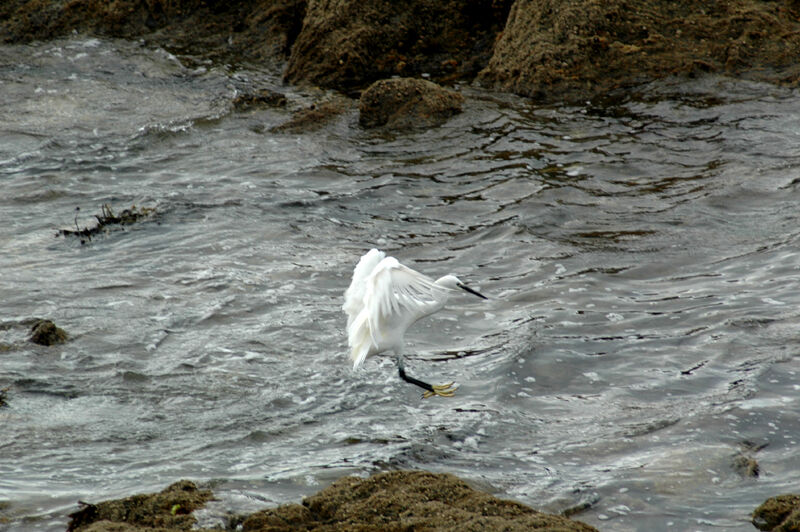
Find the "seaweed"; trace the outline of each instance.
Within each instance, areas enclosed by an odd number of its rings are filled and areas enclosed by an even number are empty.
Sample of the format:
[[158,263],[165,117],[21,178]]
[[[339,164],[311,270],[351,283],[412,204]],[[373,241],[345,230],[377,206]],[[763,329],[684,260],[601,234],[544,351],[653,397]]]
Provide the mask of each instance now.
[[56,236],[73,237],[80,238],[81,245],[91,242],[93,236],[109,231],[112,226],[126,226],[151,217],[156,213],[156,209],[149,207],[137,207],[133,205],[129,208],[122,211],[118,214],[114,213],[108,204],[102,204],[100,215],[94,215],[97,222],[93,227],[86,226],[81,229],[78,223],[78,214],[80,211],[80,207],[76,207],[76,213],[74,221],[75,229],[63,229],[59,230]]

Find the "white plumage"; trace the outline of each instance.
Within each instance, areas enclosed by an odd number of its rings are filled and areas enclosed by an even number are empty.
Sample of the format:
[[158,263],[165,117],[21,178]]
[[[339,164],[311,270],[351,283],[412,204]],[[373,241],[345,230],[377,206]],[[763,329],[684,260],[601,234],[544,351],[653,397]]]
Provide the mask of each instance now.
[[356,370],[368,356],[392,350],[398,358],[400,375],[403,379],[426,389],[426,397],[432,395],[452,395],[452,389],[449,394],[441,387],[432,386],[405,375],[401,359],[405,332],[414,322],[443,308],[453,290],[461,288],[486,300],[484,296],[465,286],[454,275],[447,275],[435,280],[401,264],[395,259],[376,249],[372,249],[359,260],[354,270],[352,281],[345,293],[345,300],[342,307],[348,318],[347,324],[348,342],[351,350],[350,355]]

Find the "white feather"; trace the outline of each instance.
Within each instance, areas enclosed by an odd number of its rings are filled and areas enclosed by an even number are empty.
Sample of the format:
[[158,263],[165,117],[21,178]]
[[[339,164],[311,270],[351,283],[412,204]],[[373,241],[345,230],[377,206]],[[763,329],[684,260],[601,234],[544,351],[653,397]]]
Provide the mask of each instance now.
[[[386,257],[383,252],[373,249],[361,258],[355,269],[350,287],[346,290],[343,308],[348,317],[348,342],[351,349],[350,356],[356,369],[368,356],[390,350],[400,355],[406,330],[419,319],[439,310],[446,304],[450,290],[457,280],[451,275],[436,281],[401,264],[394,257]],[[447,283],[439,283],[447,278]]]

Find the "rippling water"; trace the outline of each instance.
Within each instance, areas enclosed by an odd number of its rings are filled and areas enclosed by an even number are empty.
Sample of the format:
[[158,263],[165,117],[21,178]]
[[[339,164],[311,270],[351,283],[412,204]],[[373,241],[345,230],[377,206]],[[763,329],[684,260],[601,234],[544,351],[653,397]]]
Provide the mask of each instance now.
[[[534,105],[527,100],[465,88],[465,112],[437,129],[407,134],[363,131],[353,110],[313,134],[273,134],[268,131],[311,97],[282,86],[271,73],[202,64],[134,43],[77,38],[65,41],[0,48],[0,296],[0,388],[8,388],[9,406],[0,411],[0,529],[62,531],[78,500],[94,501],[160,489],[181,477],[208,482],[219,499],[203,519],[301,499],[344,475],[412,467],[454,473],[493,493],[551,511],[586,505],[577,518],[606,530],[699,529],[752,530],[748,514],[768,496],[798,489],[800,305],[800,95],[797,91],[719,78],[655,83],[626,98],[571,107]],[[409,333],[409,373],[433,381],[458,381],[456,398],[421,400],[419,390],[400,381],[391,359],[372,359],[357,373],[350,369],[339,304],[358,256],[375,245],[434,277],[452,272],[491,297],[488,303],[465,296]],[[59,229],[90,225],[104,203],[119,211],[132,205],[155,207],[158,215],[120,230],[112,229],[86,243],[56,235]],[[242,91],[265,86],[287,93],[290,108],[235,111],[231,102]],[[72,336],[64,346],[43,347],[26,342],[30,318],[51,318]],[[743,456],[757,459],[761,475],[749,478],[736,465]]]

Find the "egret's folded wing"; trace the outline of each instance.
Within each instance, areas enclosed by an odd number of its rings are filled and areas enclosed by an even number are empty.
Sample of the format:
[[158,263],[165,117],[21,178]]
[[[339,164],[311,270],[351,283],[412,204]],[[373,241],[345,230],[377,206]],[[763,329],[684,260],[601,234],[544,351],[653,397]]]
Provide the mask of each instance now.
[[364,307],[364,297],[366,289],[366,283],[369,276],[375,268],[385,257],[385,253],[376,249],[372,249],[362,256],[359,261],[354,270],[351,283],[344,295],[344,303],[342,308],[348,317],[348,328]]

